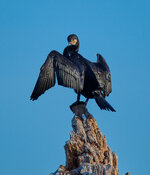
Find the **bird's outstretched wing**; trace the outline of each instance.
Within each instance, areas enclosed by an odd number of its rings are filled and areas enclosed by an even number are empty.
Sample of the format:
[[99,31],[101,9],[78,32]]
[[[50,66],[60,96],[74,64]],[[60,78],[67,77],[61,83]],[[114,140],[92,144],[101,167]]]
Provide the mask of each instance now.
[[103,71],[106,72],[104,71],[110,72],[110,70],[108,64],[107,65],[106,60],[101,56],[103,55],[97,54],[97,63],[96,63],[99,68]]
[[58,52],[56,51],[52,51],[48,56],[45,62],[42,66],[40,70],[40,73],[37,81],[31,96],[31,100],[35,100],[47,90],[55,85],[55,75],[57,76],[58,84],[67,87],[72,88],[77,91],[77,93],[81,91],[83,88],[84,78],[83,74],[83,70],[79,69],[77,65],[76,65],[70,60],[65,57]]
[[111,75],[109,67],[104,58],[99,54],[97,54],[97,62],[95,63],[93,63],[92,69],[95,75],[99,85],[99,88],[103,90],[103,92],[104,96],[108,96],[109,94],[112,90]]

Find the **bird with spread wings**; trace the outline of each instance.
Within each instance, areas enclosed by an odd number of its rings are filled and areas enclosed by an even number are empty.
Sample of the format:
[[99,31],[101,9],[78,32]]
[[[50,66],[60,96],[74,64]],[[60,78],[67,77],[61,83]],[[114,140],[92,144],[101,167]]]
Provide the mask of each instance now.
[[115,110],[104,98],[109,95],[112,90],[111,75],[110,70],[104,58],[99,54],[97,54],[97,62],[93,63],[88,60],[78,53],[79,49],[79,38],[74,34],[72,34],[67,37],[69,45],[64,49],[63,55],[56,51],[51,51],[47,57],[46,61],[41,67],[39,76],[33,91],[31,95],[31,100],[37,100],[40,95],[44,94],[44,92],[54,86],[56,81],[57,76],[58,85],[74,89],[77,94],[77,99],[76,103],[80,103],[80,94],[87,98],[85,103],[87,103],[90,98],[94,98],[96,102],[101,109],[115,112]]

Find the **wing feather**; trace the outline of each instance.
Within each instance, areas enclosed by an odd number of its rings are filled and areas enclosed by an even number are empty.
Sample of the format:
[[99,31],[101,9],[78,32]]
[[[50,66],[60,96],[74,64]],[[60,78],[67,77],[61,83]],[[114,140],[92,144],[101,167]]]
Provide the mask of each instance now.
[[55,76],[54,67],[53,60],[48,54],[48,56],[45,62],[42,66],[40,70],[40,73],[37,81],[31,96],[31,100],[35,100],[41,95],[48,89],[55,85]]
[[66,58],[62,55],[56,51],[52,51],[48,56],[45,62],[42,66],[40,70],[40,73],[38,79],[36,83],[33,91],[31,95],[31,100],[35,100],[47,90],[54,86],[55,84],[55,74],[56,72],[58,83],[58,84],[63,86],[72,88],[78,92],[80,92],[83,88],[83,82],[84,84],[83,77],[84,79],[83,75],[81,78],[81,71],[78,67],[77,65],[76,65],[70,60]]
[[96,63],[99,67],[99,68],[105,72],[105,71],[110,72],[110,70],[108,65],[105,59],[104,59],[102,55],[98,54],[97,55],[97,63]]
[[[83,82],[81,80],[81,71],[77,65],[76,65],[70,60],[66,58],[57,52],[57,57],[55,67],[58,83],[58,84],[63,86],[72,88],[78,92],[79,92],[83,89]],[[81,83],[82,85],[80,85]]]
[[106,79],[110,84],[111,82],[111,75],[109,67],[105,59],[99,54],[97,54],[97,63],[92,63],[92,69],[95,75],[100,87],[103,88],[105,85],[106,83]]

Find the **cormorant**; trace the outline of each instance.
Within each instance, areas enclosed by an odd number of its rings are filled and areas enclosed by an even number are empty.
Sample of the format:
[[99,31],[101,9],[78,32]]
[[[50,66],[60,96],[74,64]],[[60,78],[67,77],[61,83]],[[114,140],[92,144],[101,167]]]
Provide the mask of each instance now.
[[67,40],[69,44],[70,45],[66,47],[63,52],[63,56],[65,56],[67,58],[71,57],[78,53],[79,49],[79,41],[78,37],[74,34],[72,34],[68,36],[67,39]]
[[66,87],[73,88],[77,94],[77,100],[76,104],[80,102],[80,94],[87,98],[86,103],[87,103],[89,98],[94,98],[99,107],[102,109],[115,112],[115,110],[104,98],[109,95],[112,91],[111,76],[110,70],[104,58],[99,54],[97,54],[97,62],[95,63],[91,62],[83,57],[78,53],[79,47],[79,38],[74,34],[70,34],[67,39],[69,44],[64,50],[63,55],[58,52],[54,50],[49,53],[45,62],[41,67],[39,76],[31,96],[31,100],[37,100],[39,96],[43,94],[47,90],[55,85],[55,81],[56,77],[59,85]]

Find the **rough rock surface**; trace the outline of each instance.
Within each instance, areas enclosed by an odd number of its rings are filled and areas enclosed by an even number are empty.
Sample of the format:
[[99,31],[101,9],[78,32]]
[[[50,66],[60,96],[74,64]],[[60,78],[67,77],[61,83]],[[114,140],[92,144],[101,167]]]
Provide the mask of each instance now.
[[79,104],[81,105],[73,105],[72,104],[71,109],[75,114],[75,115],[72,120],[72,125],[73,131],[71,131],[70,136],[70,140],[66,142],[65,146],[66,160],[66,164],[65,166],[61,165],[55,173],[51,173],[50,175],[70,175],[78,175],[82,174],[87,175],[118,175],[118,158],[116,154],[110,150],[109,146],[107,144],[106,137],[102,135],[102,134],[97,125],[96,121],[89,112],[88,112],[84,103]]

